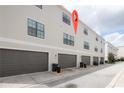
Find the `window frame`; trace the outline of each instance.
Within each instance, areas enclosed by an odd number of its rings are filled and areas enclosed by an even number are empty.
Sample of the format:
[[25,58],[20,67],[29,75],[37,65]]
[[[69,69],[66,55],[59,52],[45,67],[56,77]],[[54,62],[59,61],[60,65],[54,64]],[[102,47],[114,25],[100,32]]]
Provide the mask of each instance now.
[[101,53],[103,53],[103,49],[101,47]]
[[70,45],[70,46],[74,46],[74,36],[64,33],[63,34],[63,44]]
[[96,41],[99,41],[98,37],[96,37]]
[[95,52],[98,52],[98,48],[96,46],[94,49]]
[[71,25],[71,20],[70,16],[69,16],[63,12],[62,17],[63,22],[69,25]]
[[84,32],[85,35],[88,35],[88,29],[84,28],[83,32]]
[[84,42],[84,49],[90,50],[90,46],[89,42],[85,41]]
[[[27,26],[28,30],[27,28],[28,32],[28,35],[32,36],[43,39],[45,38],[45,30],[44,26],[45,28],[44,24],[41,23],[36,21],[29,18],[27,18]],[[34,28],[35,35],[31,34],[31,33],[33,30]],[[40,28],[38,27],[41,26]],[[30,23],[31,22],[33,23]],[[32,24],[32,25],[31,26],[31,24]],[[35,25],[35,26],[34,27],[34,25]]]

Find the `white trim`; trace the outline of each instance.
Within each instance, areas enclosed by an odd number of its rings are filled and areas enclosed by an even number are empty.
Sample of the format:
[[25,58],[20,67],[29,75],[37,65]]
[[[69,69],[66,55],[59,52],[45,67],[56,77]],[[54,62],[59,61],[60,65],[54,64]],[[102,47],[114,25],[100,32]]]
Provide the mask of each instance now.
[[24,45],[28,45],[36,47],[39,47],[52,49],[64,51],[68,51],[72,52],[81,53],[92,55],[93,54],[82,51],[78,50],[67,49],[59,47],[55,47],[50,45],[43,45],[29,42],[19,40],[13,39],[8,38],[0,37],[0,42],[11,43],[20,44]]
[[121,75],[124,70],[124,69],[121,69],[120,71],[113,79],[106,87],[107,88],[114,88],[117,82]]

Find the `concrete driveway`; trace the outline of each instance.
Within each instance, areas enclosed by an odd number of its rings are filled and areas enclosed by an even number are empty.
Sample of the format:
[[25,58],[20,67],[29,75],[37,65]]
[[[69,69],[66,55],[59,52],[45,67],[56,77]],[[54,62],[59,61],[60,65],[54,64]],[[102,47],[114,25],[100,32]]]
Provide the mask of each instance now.
[[122,70],[124,66],[124,62],[120,63],[119,63],[107,68],[97,71],[93,73],[88,74],[75,79],[69,81],[55,86],[53,87],[60,88],[105,88],[108,84],[109,86],[109,84],[118,73]]
[[89,66],[86,68],[85,69],[83,68],[79,69],[81,68],[75,68],[63,69],[61,73],[51,72],[45,71],[47,72],[41,72],[26,74],[13,76],[5,77],[0,78],[0,88],[27,88],[25,87],[34,88],[43,88],[52,87],[64,82],[74,79],[83,75],[85,75],[89,73],[91,73],[98,70],[105,68],[112,65],[108,64],[104,64],[106,65],[101,65],[97,67],[98,66]]
[[[39,83],[46,81],[55,77],[56,77],[56,74],[55,74],[51,72],[39,72],[35,73],[27,74],[12,76],[0,78],[0,87],[3,88],[15,88],[26,87],[30,87],[35,85],[39,85]],[[48,86],[42,85],[39,86],[46,87]]]

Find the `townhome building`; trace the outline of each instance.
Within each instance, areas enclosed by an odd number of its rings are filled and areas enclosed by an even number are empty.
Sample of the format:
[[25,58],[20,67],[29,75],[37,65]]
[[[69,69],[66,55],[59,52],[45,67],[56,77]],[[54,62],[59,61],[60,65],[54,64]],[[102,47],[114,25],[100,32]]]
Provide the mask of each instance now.
[[77,33],[74,32],[72,20],[70,12],[66,10],[63,6],[59,6],[43,5],[32,6],[28,5],[29,6],[23,5],[25,6],[19,5],[9,6],[8,4],[7,6],[3,5],[5,6],[0,6],[0,76],[2,77],[6,76],[22,74],[29,73],[44,71],[51,71],[52,69],[52,63],[56,63],[60,65],[62,69],[76,67],[76,68],[80,67],[80,62],[84,62],[88,65],[89,65],[104,63],[105,53],[105,40],[99,35],[84,23],[83,23],[80,19],[78,24]]
[[107,41],[106,40],[105,47],[105,60],[108,60],[108,56],[110,52],[111,53],[113,54],[115,59],[118,59],[118,48],[114,46],[114,45]]
[[124,50],[124,46],[119,46],[117,47],[118,49],[117,55],[118,59],[123,58],[124,58],[124,54],[123,56]]

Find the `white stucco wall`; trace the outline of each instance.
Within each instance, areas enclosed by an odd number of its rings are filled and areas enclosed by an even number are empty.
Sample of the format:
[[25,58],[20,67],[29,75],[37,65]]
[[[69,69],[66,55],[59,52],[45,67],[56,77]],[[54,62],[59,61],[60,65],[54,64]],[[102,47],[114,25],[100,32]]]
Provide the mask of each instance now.
[[117,54],[118,56],[117,52],[118,54],[118,48],[111,44],[112,43],[106,42],[105,47],[105,60],[108,60],[108,55],[109,53],[113,53],[115,58],[117,59]]
[[[87,55],[93,57],[93,56],[104,57],[105,55],[104,46],[105,48],[105,43],[104,39],[93,31],[83,23],[79,21],[78,30],[76,35],[73,30],[73,26],[72,22],[70,26],[66,24],[62,21],[62,13],[64,12],[71,17],[71,14],[64,9],[63,9],[59,6],[43,6],[43,8],[42,10],[35,6],[0,6],[0,20],[3,20],[1,21],[0,22],[0,48],[5,48],[16,49],[25,50],[49,52],[49,70],[51,70],[51,64],[54,63],[58,63],[58,53],[70,54],[74,54],[77,55],[77,68],[79,65],[80,60],[81,62],[81,55]],[[39,22],[45,25],[45,39],[38,38],[31,36],[30,37],[27,33],[27,18],[30,18]],[[74,36],[75,44],[74,46],[71,46],[63,44],[63,32],[64,32],[73,36]],[[90,50],[87,50],[83,48],[83,44],[85,40],[86,41],[90,43]],[[85,35],[82,30],[86,27],[88,30],[88,35]],[[95,52],[94,49],[96,45],[98,48],[98,52]],[[97,36],[99,40],[97,43],[96,38]],[[103,53],[100,52],[101,48],[103,49]],[[91,57],[91,65],[93,59]],[[103,43],[99,42],[102,40]]]
[[118,48],[118,52],[117,55],[118,53],[118,58],[124,57],[124,46],[119,46]]

